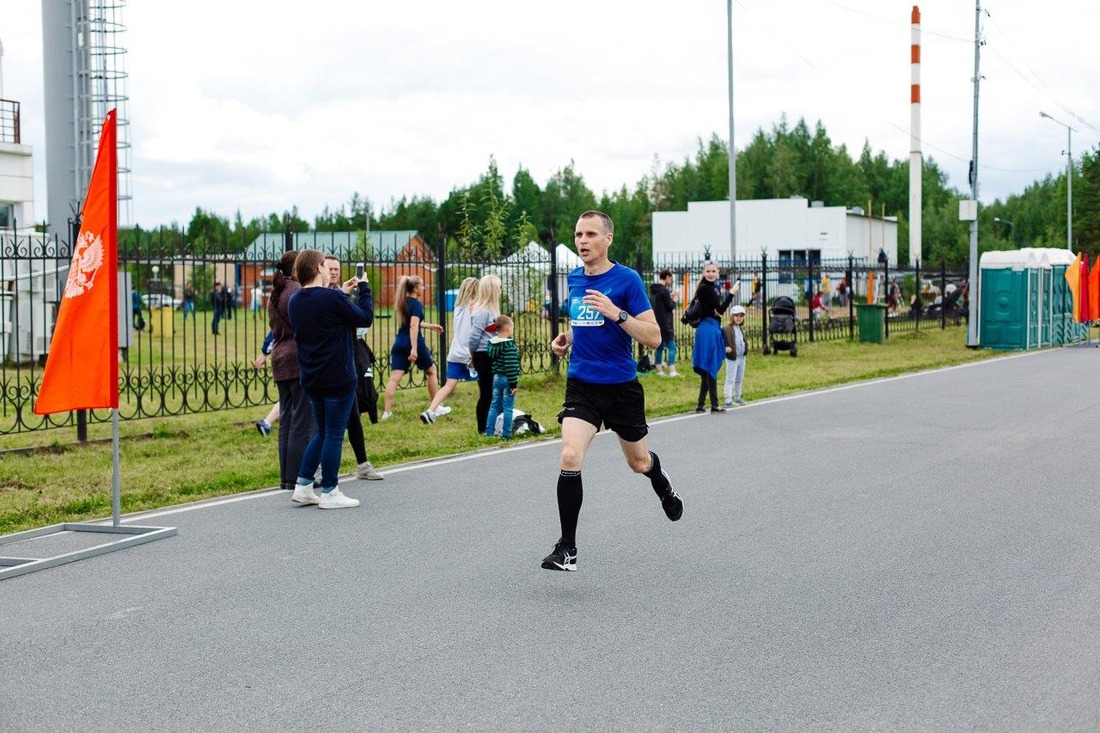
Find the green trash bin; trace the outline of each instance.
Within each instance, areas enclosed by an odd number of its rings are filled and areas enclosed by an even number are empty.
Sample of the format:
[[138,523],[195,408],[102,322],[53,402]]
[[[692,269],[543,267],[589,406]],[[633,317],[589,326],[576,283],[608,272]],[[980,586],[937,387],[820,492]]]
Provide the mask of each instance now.
[[857,318],[859,331],[859,342],[883,343],[885,336],[885,329],[886,305],[877,303],[856,303]]

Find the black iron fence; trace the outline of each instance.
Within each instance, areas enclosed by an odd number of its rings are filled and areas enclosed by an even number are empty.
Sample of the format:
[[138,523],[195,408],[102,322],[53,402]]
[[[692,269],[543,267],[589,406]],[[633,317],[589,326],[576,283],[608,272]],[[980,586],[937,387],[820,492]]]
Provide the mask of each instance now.
[[[515,319],[515,336],[526,374],[549,371],[559,366],[548,344],[568,324],[565,316],[566,274],[580,262],[571,248],[531,246],[493,263],[451,255],[441,243],[426,243],[414,232],[284,233],[262,235],[240,254],[188,243],[125,250],[119,254],[119,360],[120,418],[135,419],[265,405],[277,401],[277,390],[265,365],[254,365],[269,327],[266,312],[274,265],[284,251],[314,248],[340,257],[343,277],[350,277],[362,262],[375,294],[376,321],[366,337],[378,359],[375,376],[382,385],[389,377],[389,352],[397,327],[393,313],[394,287],[401,276],[419,275],[425,283],[426,320],[443,323],[447,331],[428,340],[439,363],[445,362],[456,290],[464,277],[497,274],[503,283],[503,309]],[[778,296],[791,297],[797,305],[797,339],[800,343],[856,337],[855,301],[889,302],[888,332],[942,326],[965,317],[965,276],[940,268],[932,273],[851,259],[832,261],[772,261],[760,259],[718,263],[725,286],[740,285],[736,300],[747,308],[746,331],[753,349],[765,345],[770,307]],[[0,435],[62,427],[76,427],[79,438],[87,423],[110,421],[108,410],[38,416],[33,410],[72,253],[68,244],[56,236],[0,234]],[[692,297],[705,261],[686,256],[650,262],[630,261],[648,284],[665,268],[671,271],[680,309]],[[677,340],[684,355],[694,342],[694,330],[677,322]],[[407,374],[402,387],[421,386],[424,375],[416,371]],[[216,307],[214,293],[218,286],[230,296],[224,307]]]

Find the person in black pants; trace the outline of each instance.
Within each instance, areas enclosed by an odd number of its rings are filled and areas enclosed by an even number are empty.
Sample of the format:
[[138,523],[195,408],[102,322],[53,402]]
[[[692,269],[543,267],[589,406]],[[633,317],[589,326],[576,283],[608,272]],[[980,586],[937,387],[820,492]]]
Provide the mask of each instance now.
[[280,417],[278,431],[278,454],[280,470],[280,487],[285,490],[294,490],[301,461],[306,447],[318,428],[306,395],[300,384],[296,342],[293,327],[290,322],[288,308],[290,298],[300,290],[300,284],[293,278],[293,270],[298,252],[292,251],[284,253],[275,268],[268,311],[274,343],[270,356],[272,375],[278,389]]
[[[367,480],[383,480],[384,476],[373,467],[368,458],[365,446],[365,437],[362,424],[360,411],[357,404],[350,410],[347,426],[347,436],[357,462],[356,476],[360,479]],[[341,280],[341,270],[339,258],[334,255],[325,255],[324,263],[329,279],[328,288],[340,290],[350,297],[353,291],[351,287],[345,288]]]
[[701,380],[696,412],[705,412],[705,401],[709,395],[712,413],[721,413],[726,411],[718,402],[717,375],[725,359],[725,342],[721,330],[721,318],[730,304],[740,285],[736,283],[723,299],[718,281],[719,270],[716,264],[709,262],[705,266],[694,296],[698,304],[698,312],[702,317],[697,327],[695,342],[693,350],[693,370],[699,375]]
[[490,274],[482,277],[478,284],[477,296],[471,304],[471,331],[468,344],[473,366],[477,373],[479,396],[476,408],[478,434],[484,434],[491,403],[493,382],[492,363],[488,353],[488,344],[495,330],[494,320],[500,313],[502,282],[498,276]]
[[618,434],[619,445],[630,469],[648,479],[669,521],[678,521],[683,514],[683,505],[657,455],[648,449],[644,390],[638,379],[632,351],[634,341],[655,349],[661,342],[661,333],[642,280],[634,270],[609,260],[608,253],[614,234],[612,219],[602,212],[589,211],[582,214],[575,229],[575,246],[583,264],[568,274],[568,298],[571,330],[558,335],[551,343],[553,353],[562,358],[571,350],[563,408],[558,418],[562,426],[560,470],[557,480],[557,495],[561,537],[550,554],[541,563],[543,570],[576,571],[577,559],[576,532],[583,495],[581,473],[586,452],[598,431],[604,426]]

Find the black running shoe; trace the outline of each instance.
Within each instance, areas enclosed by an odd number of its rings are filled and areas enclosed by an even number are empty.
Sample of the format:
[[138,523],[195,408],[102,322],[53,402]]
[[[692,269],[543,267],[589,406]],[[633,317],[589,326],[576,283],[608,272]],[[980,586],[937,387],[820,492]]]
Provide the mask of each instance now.
[[553,552],[544,559],[541,566],[544,569],[562,571],[576,571],[577,553],[576,548],[567,548],[563,539],[559,539],[554,548]]
[[661,471],[667,483],[667,488],[665,492],[657,494],[661,500],[662,506],[669,520],[676,521],[682,517],[683,511],[683,502],[672,486],[671,481],[667,474],[662,467]]

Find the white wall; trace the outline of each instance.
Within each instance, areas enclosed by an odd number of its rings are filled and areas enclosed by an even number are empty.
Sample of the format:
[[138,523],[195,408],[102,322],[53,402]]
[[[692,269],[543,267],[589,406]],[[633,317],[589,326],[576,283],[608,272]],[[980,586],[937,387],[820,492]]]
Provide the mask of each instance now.
[[34,195],[32,147],[28,145],[9,143],[0,143],[0,203],[14,204],[14,215],[20,234],[33,230],[34,220],[33,199]]

